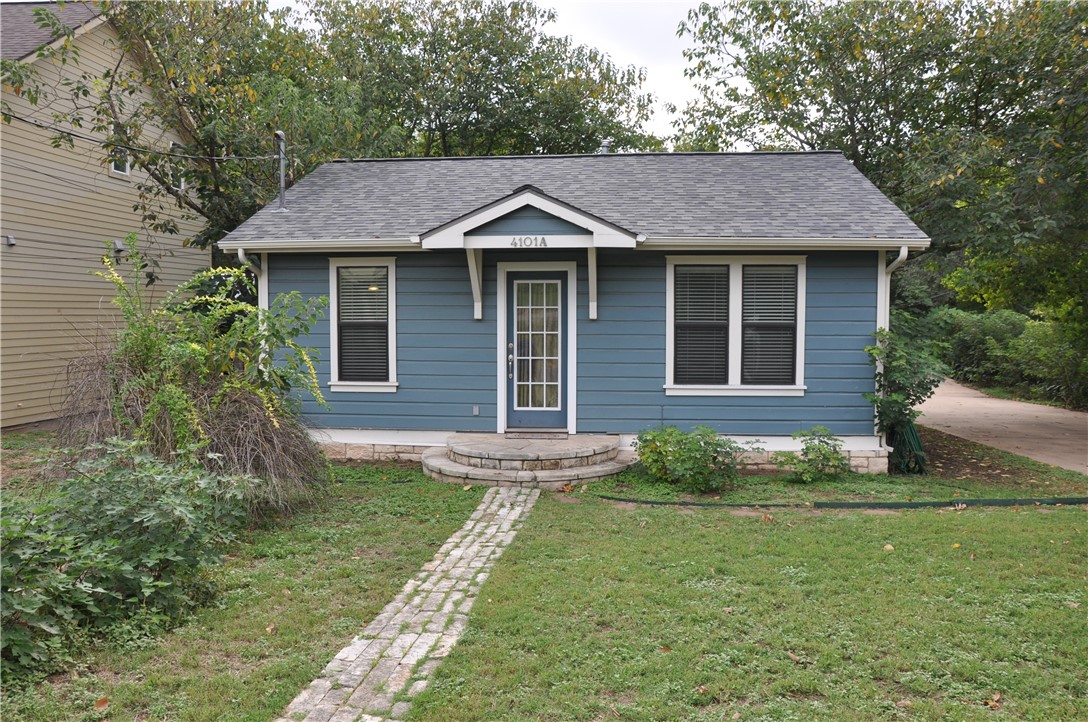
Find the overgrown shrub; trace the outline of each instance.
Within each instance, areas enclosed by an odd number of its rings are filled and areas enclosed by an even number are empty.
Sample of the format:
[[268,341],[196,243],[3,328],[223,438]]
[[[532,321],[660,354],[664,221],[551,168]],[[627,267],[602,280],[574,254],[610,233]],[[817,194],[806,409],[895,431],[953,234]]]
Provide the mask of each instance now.
[[249,489],[250,512],[289,510],[293,504],[308,497],[312,488],[329,478],[328,463],[299,420],[296,390],[308,393],[323,404],[311,353],[293,340],[307,333],[324,308],[325,299],[304,300],[296,293],[277,295],[269,309],[260,309],[244,299],[256,293],[246,269],[218,268],[201,273],[155,304],[142,285],[144,261],[132,236],[124,262],[132,267],[127,280],[112,257],[103,256],[105,270],[97,274],[114,285],[123,323],[113,347],[70,368],[72,395],[67,423],[61,437],[68,446],[80,447],[116,436],[143,441],[147,450],[162,459],[187,461],[211,472],[257,476],[262,482]]
[[719,491],[739,477],[738,467],[743,453],[762,450],[753,443],[742,445],[730,439],[719,436],[714,429],[700,425],[690,432],[684,432],[675,427],[669,426],[641,432],[634,443],[640,463],[650,476],[661,482],[681,485],[690,490],[699,493]]
[[946,375],[948,369],[938,356],[938,345],[911,332],[917,329],[910,323],[899,323],[900,319],[910,319],[902,314],[894,314],[892,327],[905,326],[908,333],[894,333],[882,328],[875,335],[876,343],[866,348],[875,367],[875,392],[863,394],[875,407],[878,429],[894,449],[888,459],[891,470],[909,473],[921,473],[924,469],[925,457],[913,425],[920,412],[914,408],[930,396]]
[[775,452],[772,456],[772,461],[780,468],[792,470],[796,479],[805,482],[815,482],[830,479],[850,470],[849,459],[842,452],[843,442],[825,426],[815,426],[810,429],[794,432],[791,437],[802,440],[802,448],[800,452]]
[[139,442],[112,440],[95,456],[79,463],[49,503],[36,507],[9,505],[2,519],[4,563],[0,572],[0,620],[3,634],[0,651],[5,667],[17,672],[54,665],[66,659],[68,642],[84,630],[102,630],[138,613],[173,618],[204,600],[211,590],[203,575],[207,566],[219,560],[220,547],[231,539],[245,518],[244,494],[252,479],[211,474],[187,464],[165,462],[143,451]]
[[1088,407],[1088,352],[1078,347],[1069,324],[1060,322],[1064,309],[1043,313],[1040,321],[1012,311],[974,312],[942,307],[924,319],[934,333],[947,340],[943,357],[953,377],[961,381],[987,387],[1005,388],[1028,397],[1060,402],[1073,407]]

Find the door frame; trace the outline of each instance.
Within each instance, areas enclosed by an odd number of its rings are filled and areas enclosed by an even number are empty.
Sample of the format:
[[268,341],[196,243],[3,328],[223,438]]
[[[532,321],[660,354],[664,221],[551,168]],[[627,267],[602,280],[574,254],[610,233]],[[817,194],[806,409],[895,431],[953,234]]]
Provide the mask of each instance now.
[[507,292],[507,273],[520,271],[567,272],[566,322],[567,326],[565,370],[567,384],[566,413],[567,433],[576,434],[577,361],[577,261],[564,262],[497,262],[496,312],[497,364],[497,433],[505,433],[507,429],[507,406],[508,402],[507,387],[507,325],[509,300]]

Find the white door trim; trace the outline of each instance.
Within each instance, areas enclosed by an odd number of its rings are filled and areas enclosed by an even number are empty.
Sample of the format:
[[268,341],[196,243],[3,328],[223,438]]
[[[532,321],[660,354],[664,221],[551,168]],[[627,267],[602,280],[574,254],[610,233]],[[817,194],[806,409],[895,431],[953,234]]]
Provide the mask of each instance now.
[[575,435],[577,414],[576,406],[577,392],[576,384],[577,354],[577,262],[566,262],[498,262],[497,267],[496,308],[497,368],[497,433],[505,433],[507,429],[507,309],[507,273],[511,271],[558,271],[567,273],[567,338],[566,343],[567,415],[567,432]]

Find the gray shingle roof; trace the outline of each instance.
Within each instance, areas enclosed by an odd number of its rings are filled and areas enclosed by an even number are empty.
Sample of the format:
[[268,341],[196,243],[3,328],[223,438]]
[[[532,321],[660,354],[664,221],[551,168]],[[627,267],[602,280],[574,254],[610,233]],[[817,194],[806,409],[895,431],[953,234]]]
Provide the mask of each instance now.
[[325,241],[351,239],[401,239],[421,234],[505,196],[526,185],[616,225],[648,237],[749,239],[890,239],[926,242],[927,236],[839,152],[761,153],[629,154],[363,160],[324,164],[287,192],[288,213],[274,213],[277,201],[260,211],[224,239],[229,247],[259,241]]
[[47,8],[57,15],[64,24],[71,28],[77,28],[99,15],[90,4],[73,0],[65,3],[63,9],[55,2],[13,3],[0,3],[0,56],[6,60],[20,60],[34,52],[40,46],[53,40],[49,31],[39,27],[34,14],[35,10]]

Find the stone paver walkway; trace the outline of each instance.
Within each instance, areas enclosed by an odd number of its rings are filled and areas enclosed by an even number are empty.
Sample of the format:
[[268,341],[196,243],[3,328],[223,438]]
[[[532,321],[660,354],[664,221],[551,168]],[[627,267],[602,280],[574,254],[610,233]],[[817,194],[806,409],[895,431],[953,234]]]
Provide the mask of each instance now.
[[[539,496],[539,489],[491,488],[468,520],[352,643],[339,652],[314,682],[289,704],[279,722],[393,722],[406,716],[412,704],[409,700],[425,689],[433,672],[452,649],[465,629],[472,605],[493,564],[514,537],[522,521]],[[394,698],[402,691],[404,699],[394,703]]]

